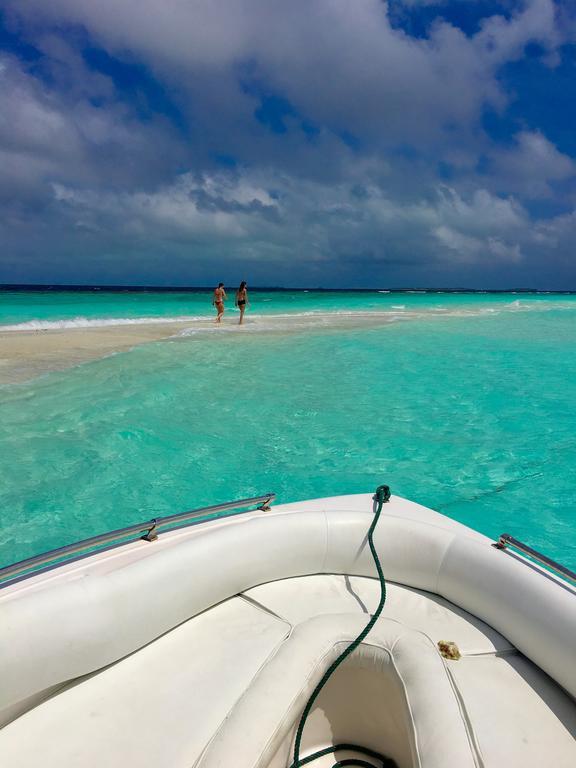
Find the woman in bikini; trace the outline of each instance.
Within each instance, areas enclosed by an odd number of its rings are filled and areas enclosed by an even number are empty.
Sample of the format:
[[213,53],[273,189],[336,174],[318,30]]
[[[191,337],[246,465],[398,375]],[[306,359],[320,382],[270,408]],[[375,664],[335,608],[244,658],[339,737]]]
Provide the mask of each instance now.
[[244,313],[248,302],[247,285],[246,281],[242,281],[236,293],[236,297],[235,301],[236,305],[240,311],[240,315],[239,324],[243,324]]
[[217,313],[217,317],[215,321],[218,324],[220,324],[224,311],[224,301],[227,297],[224,289],[224,285],[221,281],[215,291],[214,289],[213,305],[216,309]]

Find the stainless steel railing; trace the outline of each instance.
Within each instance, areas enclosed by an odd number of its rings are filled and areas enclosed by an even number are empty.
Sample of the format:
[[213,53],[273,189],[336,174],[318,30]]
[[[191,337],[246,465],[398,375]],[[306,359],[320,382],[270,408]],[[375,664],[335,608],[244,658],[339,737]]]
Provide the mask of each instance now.
[[270,508],[270,504],[277,496],[272,493],[264,495],[220,504],[149,520],[85,539],[18,562],[0,569],[0,588],[23,578],[27,578],[51,569],[88,556],[102,549],[108,549],[140,539],[150,542],[156,541],[158,534],[192,525],[213,514],[224,511],[238,509],[244,512],[251,511],[245,507],[253,507],[265,511]]
[[516,539],[508,534],[502,534],[497,542],[492,545],[499,549],[505,549],[508,547],[512,547],[540,563],[569,580],[576,582],[576,573]]

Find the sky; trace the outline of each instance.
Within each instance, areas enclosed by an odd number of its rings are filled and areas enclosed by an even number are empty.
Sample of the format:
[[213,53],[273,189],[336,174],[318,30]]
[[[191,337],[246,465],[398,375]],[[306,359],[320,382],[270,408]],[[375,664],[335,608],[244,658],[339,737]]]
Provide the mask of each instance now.
[[0,0],[0,283],[202,285],[246,279],[252,285],[308,287],[436,287],[576,289],[576,0],[147,0]]

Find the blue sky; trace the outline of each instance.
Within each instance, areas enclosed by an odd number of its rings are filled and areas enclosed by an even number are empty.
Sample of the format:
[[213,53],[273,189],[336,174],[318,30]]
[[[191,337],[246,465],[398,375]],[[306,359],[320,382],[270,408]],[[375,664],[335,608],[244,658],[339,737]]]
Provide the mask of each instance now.
[[311,286],[539,287],[545,289],[576,289],[576,10],[568,3],[532,0],[270,0],[2,0],[0,20],[0,281],[187,285],[247,279],[253,284]]

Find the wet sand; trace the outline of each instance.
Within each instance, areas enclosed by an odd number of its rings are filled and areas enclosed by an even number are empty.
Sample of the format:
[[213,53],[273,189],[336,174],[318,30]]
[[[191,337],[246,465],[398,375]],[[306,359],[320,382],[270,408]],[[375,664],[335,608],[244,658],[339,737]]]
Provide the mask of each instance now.
[[87,361],[104,357],[117,352],[125,351],[141,344],[168,338],[182,331],[182,324],[160,323],[138,326],[108,326],[103,328],[27,331],[12,332],[8,331],[0,332],[0,384],[18,383],[52,371],[62,370]]

